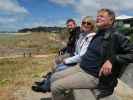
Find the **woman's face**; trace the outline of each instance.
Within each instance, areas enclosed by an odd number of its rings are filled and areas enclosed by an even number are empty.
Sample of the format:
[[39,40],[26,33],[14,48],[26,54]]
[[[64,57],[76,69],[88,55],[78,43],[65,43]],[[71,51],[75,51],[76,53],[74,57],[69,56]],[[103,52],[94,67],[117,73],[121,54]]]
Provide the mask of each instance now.
[[86,33],[90,33],[92,30],[92,25],[89,21],[85,21],[83,20],[81,24],[81,27],[82,31]]

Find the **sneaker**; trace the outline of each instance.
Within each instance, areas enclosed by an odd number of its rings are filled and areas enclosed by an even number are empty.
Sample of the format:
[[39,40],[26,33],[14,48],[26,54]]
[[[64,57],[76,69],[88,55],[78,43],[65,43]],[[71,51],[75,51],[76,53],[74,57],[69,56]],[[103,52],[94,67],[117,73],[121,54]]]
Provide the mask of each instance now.
[[47,91],[40,86],[32,86],[32,90],[36,92],[41,92],[46,93]]
[[52,72],[48,72],[45,76],[42,77],[45,78],[39,81],[36,81],[35,84],[37,85],[41,85],[45,83],[45,81],[49,79],[50,77],[51,79]]
[[38,85],[34,85],[32,86],[32,90],[36,92],[41,92],[45,93],[46,92],[50,92],[50,88],[51,84],[50,79],[52,78],[48,77],[50,78],[47,78],[47,80],[45,80],[44,84]]

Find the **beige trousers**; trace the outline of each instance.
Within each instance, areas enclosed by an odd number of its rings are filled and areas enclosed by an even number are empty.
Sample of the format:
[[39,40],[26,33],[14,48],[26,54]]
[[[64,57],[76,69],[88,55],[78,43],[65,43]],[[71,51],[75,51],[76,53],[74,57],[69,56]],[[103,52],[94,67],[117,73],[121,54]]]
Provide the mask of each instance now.
[[83,88],[88,89],[90,89],[96,87],[96,86],[98,83],[98,79],[82,70],[79,66],[80,65],[76,65],[76,66],[68,68],[68,69],[54,73],[52,76],[51,81],[51,89],[53,97],[53,100],[68,100],[70,99],[66,97],[69,97],[65,94],[67,94],[71,91],[69,90],[76,89],[82,89],[80,88],[85,89]]

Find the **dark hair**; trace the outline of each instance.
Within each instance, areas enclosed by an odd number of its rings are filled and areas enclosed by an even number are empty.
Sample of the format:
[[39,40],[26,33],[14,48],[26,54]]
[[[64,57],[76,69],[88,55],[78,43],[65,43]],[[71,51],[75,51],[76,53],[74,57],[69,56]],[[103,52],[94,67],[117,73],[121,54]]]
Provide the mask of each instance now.
[[76,23],[74,19],[68,19],[66,22],[67,25],[69,22],[73,22],[75,25]]
[[115,15],[114,11],[111,10],[106,8],[102,8],[104,9],[100,9],[98,12],[98,13],[101,12],[107,12],[108,14],[111,18],[111,20],[114,22],[111,24],[114,24],[115,20]]

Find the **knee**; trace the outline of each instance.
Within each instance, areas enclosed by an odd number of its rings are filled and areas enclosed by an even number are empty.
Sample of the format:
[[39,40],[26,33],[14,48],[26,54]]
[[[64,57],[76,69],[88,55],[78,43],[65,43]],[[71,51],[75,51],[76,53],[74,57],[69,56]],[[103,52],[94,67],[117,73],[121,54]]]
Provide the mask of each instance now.
[[60,79],[60,75],[59,75],[55,72],[51,77],[51,81],[52,83],[57,80]]

